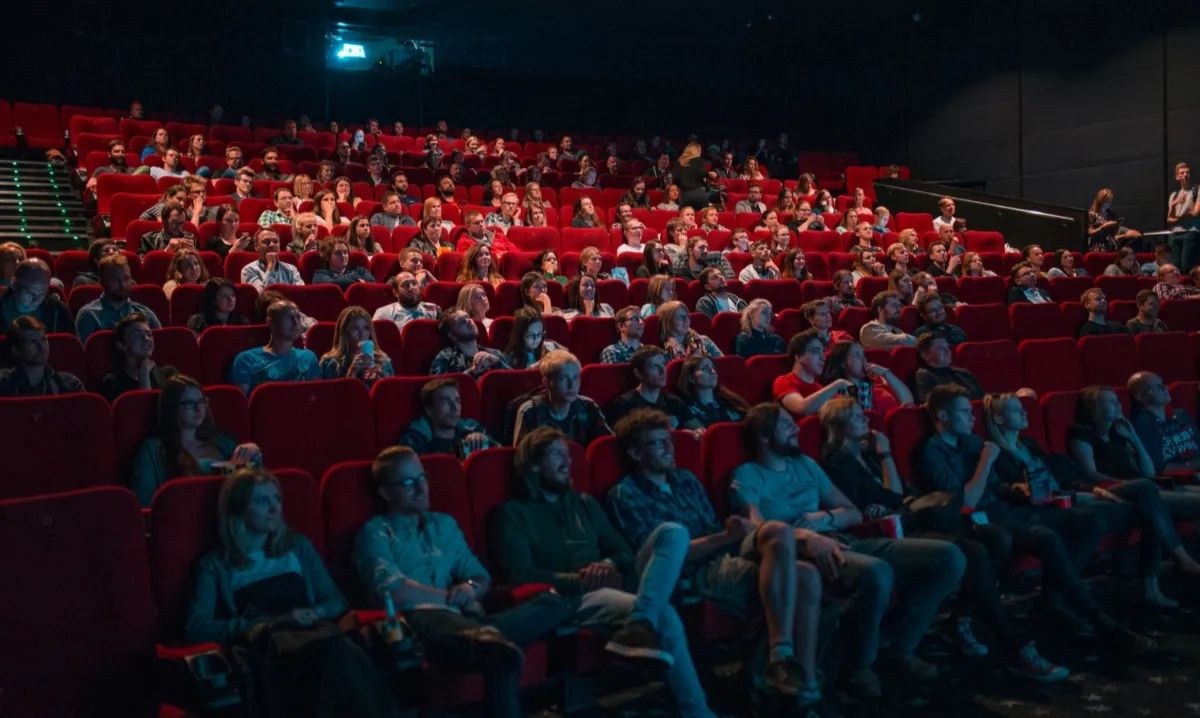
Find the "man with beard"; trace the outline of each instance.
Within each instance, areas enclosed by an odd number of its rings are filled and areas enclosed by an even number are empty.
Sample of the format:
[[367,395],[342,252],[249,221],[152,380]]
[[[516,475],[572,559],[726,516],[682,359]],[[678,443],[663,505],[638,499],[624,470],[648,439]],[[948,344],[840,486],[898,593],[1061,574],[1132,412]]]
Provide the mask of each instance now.
[[5,347],[13,367],[0,372],[0,397],[51,396],[86,392],[81,380],[69,373],[55,371],[48,363],[49,348],[46,336],[46,326],[32,316],[19,316],[7,325],[5,333]]
[[916,338],[907,334],[897,326],[903,305],[897,292],[881,292],[873,298],[871,308],[875,319],[861,327],[859,338],[864,349],[892,349],[898,347],[915,347],[917,342]]
[[438,182],[437,188],[439,197],[444,204],[456,204],[456,199],[455,195],[456,189],[454,180],[448,176],[444,176]]
[[620,533],[612,526],[600,504],[593,497],[573,490],[571,482],[571,452],[565,435],[552,427],[535,428],[518,445],[513,466],[513,498],[500,506],[492,516],[490,531],[501,571],[510,584],[549,583],[571,607],[570,621],[582,627],[615,632],[604,649],[626,658],[658,662],[668,667],[666,682],[676,696],[682,716],[713,718],[690,658],[684,628],[670,601],[689,549],[689,533],[679,524],[665,523],[656,528],[636,556]]
[[126,164],[126,149],[123,141],[115,139],[108,143],[108,164],[97,168],[88,181],[85,188],[90,191],[95,192],[98,177],[103,174],[113,173],[120,174],[130,174],[131,170]]
[[151,329],[158,329],[162,326],[155,314],[148,307],[131,301],[130,296],[134,284],[128,259],[122,253],[105,257],[99,263],[99,279],[104,292],[99,298],[83,306],[76,314],[76,332],[82,344],[92,334],[98,331],[113,328],[121,318],[137,312],[143,315]]
[[439,324],[439,334],[446,347],[435,357],[430,370],[430,375],[438,375],[461,372],[476,378],[493,369],[511,369],[500,351],[478,344],[478,328],[475,323],[465,312],[455,309],[443,314]]
[[161,218],[162,228],[145,234],[139,239],[138,252],[143,257],[150,251],[167,251],[174,252],[180,249],[195,249],[195,236],[184,230],[187,220],[183,205],[171,201],[164,208]]
[[391,177],[391,191],[395,192],[399,197],[402,204],[407,207],[420,203],[421,199],[409,195],[409,181],[404,171],[394,171]]
[[228,379],[229,383],[235,385],[248,395],[259,385],[268,382],[298,382],[320,380],[322,376],[318,359],[312,351],[295,346],[304,333],[300,310],[293,302],[286,300],[275,301],[268,309],[266,319],[271,333],[268,342],[264,347],[256,347],[240,353],[234,360]]
[[408,271],[402,271],[393,278],[392,282],[397,302],[377,308],[372,319],[391,321],[400,329],[408,322],[415,319],[438,319],[441,310],[436,304],[421,301],[421,287],[414,274]]
[[263,171],[256,175],[255,179],[260,180],[283,181],[290,181],[292,176],[281,173],[279,162],[279,152],[273,147],[267,147],[262,154]]

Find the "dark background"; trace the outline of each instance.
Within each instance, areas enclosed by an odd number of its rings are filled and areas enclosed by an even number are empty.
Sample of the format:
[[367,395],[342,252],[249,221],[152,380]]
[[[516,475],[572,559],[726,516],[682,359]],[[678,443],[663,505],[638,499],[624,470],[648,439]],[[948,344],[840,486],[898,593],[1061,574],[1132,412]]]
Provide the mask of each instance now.
[[[620,0],[592,4],[542,0],[508,0],[487,3],[422,0],[281,0],[193,2],[39,0],[21,4],[7,26],[9,59],[0,73],[0,98],[123,107],[135,96],[154,109],[200,112],[218,101],[233,120],[246,113],[265,124],[301,112],[351,123],[370,116],[420,125],[443,117],[455,125],[650,134],[703,134],[752,138],[787,131],[799,149],[859,150],[868,164],[906,163],[922,178],[986,180],[988,191],[1074,206],[1087,206],[1101,186],[1111,188],[1130,226],[1160,229],[1176,160],[1200,161],[1200,2],[1179,0],[1136,2],[1036,0],[820,3],[703,0],[687,4]],[[387,74],[326,72],[323,35],[338,21],[369,26],[379,33],[434,42],[437,72],[424,80]]]

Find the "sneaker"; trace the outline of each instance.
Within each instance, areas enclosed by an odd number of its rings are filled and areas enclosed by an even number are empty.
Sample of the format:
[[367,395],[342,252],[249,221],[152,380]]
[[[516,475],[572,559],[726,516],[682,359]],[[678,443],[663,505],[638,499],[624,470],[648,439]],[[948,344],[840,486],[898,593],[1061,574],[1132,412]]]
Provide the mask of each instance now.
[[989,651],[987,647],[978,641],[973,634],[972,627],[972,622],[970,617],[961,617],[956,620],[955,631],[959,649],[962,654],[969,656],[979,657],[988,655]]
[[800,676],[798,666],[791,660],[770,661],[763,670],[762,679],[763,686],[767,691],[791,697],[798,697],[801,687],[805,682]]
[[627,622],[608,642],[605,646],[605,650],[626,658],[656,660],[670,666],[674,666],[674,659],[672,655],[662,648],[660,637],[647,621],[641,620]]
[[481,626],[460,631],[455,638],[462,642],[462,654],[465,658],[465,664],[478,670],[493,671],[505,671],[518,669],[522,664],[524,656],[520,648],[510,641],[497,629],[491,626]]
[[858,668],[848,675],[845,682],[845,686],[848,691],[860,698],[869,699],[879,699],[882,695],[882,690],[879,678],[872,668],[868,666]]
[[1007,668],[1008,672],[1014,675],[1031,679],[1045,683],[1059,682],[1067,678],[1070,674],[1067,668],[1050,663],[1037,652],[1034,642],[1030,642],[1020,649],[1016,656]]
[[900,674],[902,678],[925,682],[936,680],[939,674],[937,667],[921,659],[910,653],[904,653],[894,650],[881,651],[880,656],[889,667],[893,668]]

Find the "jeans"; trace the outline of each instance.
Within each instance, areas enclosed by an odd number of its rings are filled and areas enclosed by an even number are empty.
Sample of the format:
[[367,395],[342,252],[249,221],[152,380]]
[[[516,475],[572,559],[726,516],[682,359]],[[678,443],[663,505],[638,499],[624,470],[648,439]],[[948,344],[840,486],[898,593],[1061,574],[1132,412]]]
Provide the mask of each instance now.
[[549,594],[543,594],[523,604],[479,621],[450,610],[420,609],[406,612],[406,620],[421,642],[430,663],[439,668],[459,672],[482,672],[484,680],[484,713],[491,718],[522,718],[523,714],[519,702],[520,666],[505,671],[481,664],[475,641],[466,632],[488,625],[497,629],[509,640],[519,646],[525,646],[554,631],[567,618],[568,608],[562,598]]
[[[1161,565],[1161,550],[1163,546],[1174,552],[1181,544],[1167,502],[1167,496],[1173,492],[1162,493],[1154,482],[1146,479],[1137,479],[1110,486],[1108,490],[1126,502],[1122,504],[1102,501],[1089,502],[1081,506],[1082,510],[1096,513],[1102,516],[1109,531],[1125,535],[1135,528],[1141,529],[1141,539],[1139,545],[1141,559],[1140,566],[1143,578],[1157,577]],[[1177,509],[1186,513],[1189,508],[1194,511],[1200,511],[1200,496],[1190,500],[1184,497],[1176,503]]]
[[685,630],[677,613],[669,601],[676,587],[690,544],[690,535],[683,526],[673,523],[664,523],[653,531],[636,555],[636,567],[640,580],[637,596],[609,587],[585,593],[574,620],[584,627],[610,627],[632,620],[646,620],[658,632],[663,648],[673,656],[675,662],[666,675],[666,681],[676,698],[682,716],[716,718],[708,706],[688,649]]
[[1194,227],[1183,231],[1175,231],[1170,234],[1168,242],[1171,252],[1171,261],[1185,276],[1191,268],[1200,262],[1200,229]]
[[966,566],[962,579],[962,587],[954,611],[955,617],[970,617],[974,612],[990,627],[997,640],[1005,651],[1014,653],[1026,643],[1021,633],[1012,622],[1003,604],[998,588],[997,570],[1006,566],[1012,547],[1012,536],[1001,527],[989,524],[974,526],[968,537],[958,539],[954,542],[966,557]]
[[868,666],[873,664],[879,650],[881,623],[895,589],[896,594],[894,619],[890,628],[891,645],[901,652],[912,653],[936,616],[940,604],[958,583],[965,570],[966,558],[954,544],[945,541],[926,539],[868,539],[853,543],[850,551],[844,552],[845,563],[836,582],[857,592],[854,621],[859,665]]

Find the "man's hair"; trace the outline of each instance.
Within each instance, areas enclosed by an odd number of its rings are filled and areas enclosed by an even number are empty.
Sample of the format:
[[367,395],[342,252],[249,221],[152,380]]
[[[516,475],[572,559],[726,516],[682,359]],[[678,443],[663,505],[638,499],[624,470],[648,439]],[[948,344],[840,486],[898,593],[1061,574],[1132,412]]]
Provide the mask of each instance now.
[[28,282],[40,280],[49,280],[51,276],[51,270],[44,260],[35,257],[31,257],[23,260],[18,263],[15,270],[13,280],[14,283],[24,284]]
[[255,232],[254,239],[255,247],[259,242],[260,238],[266,233],[270,233],[275,235],[278,240],[278,232],[270,227],[261,227]]
[[622,308],[615,313],[615,323],[619,326],[620,324],[628,322],[633,316],[640,316],[640,309],[635,306],[631,305]]
[[1127,383],[1127,388],[1131,396],[1135,398],[1143,391],[1147,382],[1153,378],[1158,378],[1158,375],[1153,372],[1147,371],[1139,371],[1130,376]]
[[932,346],[934,341],[939,340],[949,340],[945,333],[937,331],[923,333],[918,340],[916,348],[918,355],[924,355]]
[[275,153],[277,156],[279,153],[276,147],[272,146],[268,146],[262,150],[261,155],[262,160],[266,158],[268,154]]
[[1135,299],[1137,307],[1140,307],[1151,298],[1156,298],[1157,296],[1153,290],[1149,289],[1145,289],[1138,292]]
[[408,460],[419,459],[418,455],[411,447],[403,445],[394,445],[386,448],[378,454],[371,467],[372,486],[377,488],[390,477],[397,466]]
[[1178,172],[1182,168],[1190,168],[1187,162],[1180,162],[1175,165],[1175,171]]
[[102,275],[107,267],[115,266],[125,268],[129,268],[129,259],[122,254],[113,254],[105,257],[101,259],[98,265],[98,273]]
[[451,378],[443,377],[428,381],[422,387],[419,394],[421,405],[427,414],[434,400],[434,395],[440,390],[449,386],[454,388],[457,393],[458,389],[457,381]]
[[701,242],[707,242],[707,237],[702,235],[695,235],[688,238],[686,245],[686,250],[689,257],[690,257],[695,247]]
[[205,189],[206,185],[206,180],[202,177],[198,175],[188,175],[183,178],[182,183],[185,187]]
[[139,312],[134,312],[119,319],[112,329],[112,340],[111,351],[113,358],[114,366],[119,367],[124,364],[124,355],[119,346],[125,344],[125,333],[131,325],[138,323],[147,323],[147,316]]
[[1041,248],[1041,245],[1035,243],[1026,245],[1022,248],[1021,253],[1023,260],[1028,260],[1034,248]]
[[474,217],[478,217],[482,218],[482,213],[477,210],[467,210],[463,215],[462,221],[464,226],[470,223]]
[[884,291],[876,294],[871,303],[871,307],[872,315],[878,318],[880,310],[884,308],[889,300],[893,299],[900,300],[900,296],[897,292],[889,291]]
[[948,251],[948,246],[946,242],[939,240],[933,242],[929,244],[927,250],[931,255],[934,247],[940,247]]
[[1013,266],[1010,273],[1010,277],[1015,280],[1020,272],[1025,269],[1032,269],[1032,265],[1027,262],[1020,262]]
[[749,189],[757,188],[761,190],[761,185],[760,183],[756,181],[751,181],[747,186],[749,191]]
[[382,196],[380,201],[381,205],[385,205],[393,198],[399,198],[400,195],[394,191],[386,191]]
[[702,289],[707,287],[707,285],[713,274],[720,274],[720,268],[710,266],[702,270],[699,276],[699,284]]
[[938,422],[937,414],[945,410],[949,405],[960,397],[969,398],[968,392],[962,387],[956,384],[943,384],[935,387],[930,393],[925,404],[927,413],[932,421]]
[[631,370],[638,374],[644,371],[647,364],[652,358],[659,356],[665,356],[665,351],[660,347],[653,345],[644,345],[634,352],[630,360]]
[[1089,303],[1093,299],[1095,295],[1103,293],[1103,290],[1097,287],[1093,287],[1084,291],[1081,296],[1080,301],[1086,310]]
[[941,302],[942,300],[939,294],[935,293],[931,294],[927,294],[920,299],[917,306],[920,314],[923,316],[926,312],[928,305],[935,301]]
[[225,156],[227,156],[233,152],[242,152],[242,148],[237,144],[227,145],[224,152]]
[[649,432],[657,430],[671,430],[672,424],[670,416],[656,409],[640,408],[634,410],[617,422],[614,431],[617,443],[622,455],[627,455],[629,449],[641,443]]
[[822,306],[828,307],[828,304],[823,300],[814,300],[805,303],[801,306],[801,310],[805,319],[811,322],[817,311]]
[[835,288],[847,277],[851,276],[851,272],[847,270],[839,270],[832,275],[831,280]]
[[772,402],[765,402],[752,407],[746,414],[743,420],[743,435],[744,449],[751,455],[758,459],[760,452],[761,441],[770,437],[774,432],[782,410],[781,404]]
[[576,356],[570,352],[565,350],[556,350],[547,353],[542,357],[540,367],[541,375],[545,378],[550,378],[555,376],[566,366],[570,364],[581,366],[580,362]]
[[451,309],[444,312],[439,320],[438,331],[441,339],[444,345],[450,346],[452,342],[452,333],[454,324],[458,314],[466,314],[456,309]]
[[182,204],[174,201],[171,201],[164,204],[161,216],[161,223],[165,226],[171,214],[176,211],[187,214]]
[[5,328],[4,334],[6,342],[6,350],[9,355],[15,355],[20,331],[35,330],[45,334],[47,329],[44,324],[35,317],[28,315],[20,315],[12,320]]
[[276,188],[272,194],[272,198],[277,201],[279,196],[281,192],[287,192],[291,195],[292,191],[290,187],[282,186]]
[[266,311],[266,319],[268,325],[273,325],[278,317],[284,312],[294,310],[299,311],[297,305],[292,301],[288,299],[284,299],[270,303]]
[[513,478],[521,482],[544,458],[552,444],[559,441],[566,441],[567,437],[559,429],[549,426],[543,426],[532,430],[517,443],[513,461]]
[[120,139],[113,139],[108,143],[107,148],[110,153],[115,147],[120,146],[125,147],[125,142]]
[[787,347],[787,358],[790,371],[797,357],[804,352],[805,348],[814,340],[824,342],[818,330],[811,328],[795,334],[789,341]]
[[938,204],[939,208],[943,208],[949,204],[953,204],[953,199],[949,197],[943,197],[939,199]]
[[235,178],[245,176],[254,181],[255,174],[252,168],[246,167],[242,167],[236,172]]

